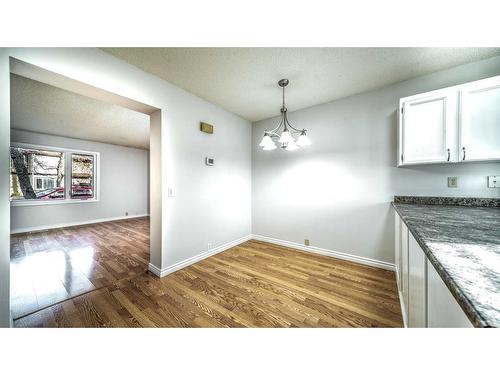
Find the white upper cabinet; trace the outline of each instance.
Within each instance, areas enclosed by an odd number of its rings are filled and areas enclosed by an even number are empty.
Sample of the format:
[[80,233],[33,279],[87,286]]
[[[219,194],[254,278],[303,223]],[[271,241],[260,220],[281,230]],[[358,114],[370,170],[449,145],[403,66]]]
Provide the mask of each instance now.
[[398,166],[416,164],[457,162],[500,159],[500,76],[400,99],[400,112],[398,138]]
[[459,124],[460,156],[461,160],[466,161],[500,159],[500,78],[498,78],[480,81],[463,87],[460,91],[460,119]]
[[444,91],[440,91],[429,95],[425,95],[406,101],[402,105],[401,138],[401,156],[400,164],[415,164],[447,162],[452,161],[452,156],[456,159],[455,146],[453,143],[453,135],[456,122],[456,96],[454,92]]

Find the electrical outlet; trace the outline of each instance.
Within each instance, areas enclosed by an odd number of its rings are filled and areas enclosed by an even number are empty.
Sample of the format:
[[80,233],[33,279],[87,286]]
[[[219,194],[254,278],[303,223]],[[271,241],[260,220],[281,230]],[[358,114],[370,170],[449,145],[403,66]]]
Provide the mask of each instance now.
[[211,243],[207,243],[207,251],[209,251],[213,249],[213,244]]
[[458,178],[456,177],[448,177],[448,187],[451,188],[456,188],[458,185]]
[[309,239],[304,239],[304,244],[305,246],[309,246],[310,244],[310,243]]
[[500,188],[500,176],[488,176],[488,187],[491,188]]

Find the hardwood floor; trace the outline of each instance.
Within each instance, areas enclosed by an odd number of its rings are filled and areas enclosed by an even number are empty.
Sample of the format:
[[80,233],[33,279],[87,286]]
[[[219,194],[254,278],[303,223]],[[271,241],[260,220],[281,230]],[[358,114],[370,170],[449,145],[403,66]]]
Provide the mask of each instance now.
[[149,218],[131,219],[58,229],[28,234],[11,235],[11,309],[15,319],[37,310],[98,288],[111,285],[120,279],[144,273],[147,269],[149,262]]
[[146,272],[130,276],[88,293],[65,301],[14,321],[16,327],[402,327],[402,320],[394,273],[389,271],[323,256],[303,252],[252,240],[201,261],[160,279]]

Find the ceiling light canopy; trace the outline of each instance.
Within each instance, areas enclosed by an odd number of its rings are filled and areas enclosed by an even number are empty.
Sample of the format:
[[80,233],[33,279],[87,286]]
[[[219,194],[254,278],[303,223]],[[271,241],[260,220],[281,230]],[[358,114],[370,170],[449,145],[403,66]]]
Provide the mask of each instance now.
[[[312,144],[307,136],[307,129],[297,129],[290,124],[287,117],[287,109],[285,105],[285,88],[289,83],[289,79],[282,79],[277,83],[283,89],[283,104],[282,104],[280,121],[277,127],[272,130],[265,130],[262,140],[259,145],[261,147],[266,151],[270,151],[276,149],[277,147],[275,140],[280,144],[280,148],[284,149],[288,151],[293,151]],[[298,135],[297,140],[295,137]]]

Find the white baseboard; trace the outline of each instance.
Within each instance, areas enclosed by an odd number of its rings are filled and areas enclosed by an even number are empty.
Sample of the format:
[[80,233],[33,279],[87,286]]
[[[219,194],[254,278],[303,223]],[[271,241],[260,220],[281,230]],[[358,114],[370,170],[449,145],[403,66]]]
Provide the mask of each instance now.
[[162,277],[216,254],[238,245],[251,239],[262,241],[301,250],[308,252],[329,256],[358,263],[388,270],[394,271],[395,267],[394,264],[353,255],[326,249],[311,246],[307,246],[283,240],[276,239],[259,235],[248,235],[217,247],[211,250],[194,256],[185,260],[176,263],[165,268],[161,269],[150,263],[148,269],[154,274],[160,277]]
[[301,244],[283,240],[268,237],[254,234],[252,237],[253,239],[283,246],[300,250],[307,252],[329,256],[358,263],[388,270],[395,271],[395,265],[392,263],[381,261],[363,257],[345,253],[327,249],[311,246],[306,246]]
[[140,214],[138,215],[134,215],[115,217],[95,219],[91,220],[83,221],[68,223],[63,223],[43,226],[31,227],[14,229],[9,232],[12,234],[26,233],[42,231],[52,229],[62,228],[76,226],[91,224],[112,221],[136,218],[149,216],[149,214]]
[[251,239],[252,239],[252,235],[248,235],[230,242],[219,246],[209,251],[207,251],[184,260],[162,269],[157,267],[151,263],[149,263],[149,270],[157,276],[162,277],[202,260],[216,254],[238,245]]

